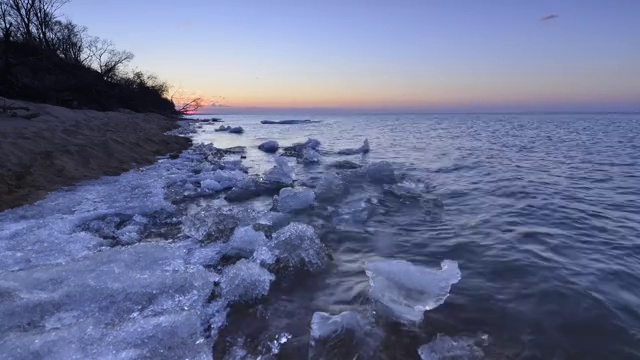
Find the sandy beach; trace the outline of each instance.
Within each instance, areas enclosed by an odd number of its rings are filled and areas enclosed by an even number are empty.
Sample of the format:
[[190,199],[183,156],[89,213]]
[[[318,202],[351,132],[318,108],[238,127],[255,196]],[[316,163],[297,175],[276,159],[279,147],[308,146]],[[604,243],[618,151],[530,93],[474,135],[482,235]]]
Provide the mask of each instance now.
[[[15,107],[27,107],[30,111],[18,110],[13,118],[10,112],[0,114],[0,211],[34,202],[41,199],[49,192],[85,180],[107,175],[117,175],[127,170],[151,163],[159,156],[182,151],[190,145],[190,139],[163,134],[176,127],[175,119],[155,114],[139,114],[124,110],[120,112],[101,112],[90,110],[74,110],[62,107],[11,100],[0,97],[0,104]],[[28,113],[39,113],[40,116],[30,119],[19,117]]]

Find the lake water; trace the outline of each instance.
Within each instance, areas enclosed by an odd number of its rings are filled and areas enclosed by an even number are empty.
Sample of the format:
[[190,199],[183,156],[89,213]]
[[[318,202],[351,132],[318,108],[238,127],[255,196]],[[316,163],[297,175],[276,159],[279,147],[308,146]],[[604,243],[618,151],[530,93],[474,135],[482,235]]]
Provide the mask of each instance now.
[[[450,337],[488,335],[488,344],[477,345],[489,359],[640,359],[640,116],[620,114],[561,114],[555,115],[366,115],[303,117],[321,122],[299,125],[262,125],[259,120],[291,117],[225,115],[223,124],[244,127],[244,135],[213,131],[219,124],[202,122],[193,136],[195,143],[213,143],[218,149],[245,145],[248,174],[262,174],[274,165],[274,156],[256,149],[261,142],[276,139],[282,146],[312,138],[320,140],[320,164],[303,165],[290,158],[298,188],[316,188],[328,172],[350,172],[327,168],[332,162],[347,159],[364,167],[383,160],[392,163],[398,182],[412,186],[408,197],[367,180],[361,171],[352,169],[348,191],[331,201],[318,202],[310,209],[294,213],[289,221],[311,224],[332,258],[319,272],[277,274],[265,297],[220,311],[206,304],[218,301],[210,289],[203,290],[203,284],[225,283],[225,269],[238,260],[221,257],[217,264],[192,261],[190,257],[208,247],[192,240],[189,222],[218,207],[265,212],[273,203],[270,195],[228,205],[219,194],[198,194],[203,178],[214,170],[198,168],[204,157],[165,159],[147,169],[87,183],[55,194],[35,205],[0,213],[0,246],[4,259],[0,263],[0,301],[6,297],[9,313],[47,306],[37,327],[5,325],[0,347],[22,359],[17,348],[45,336],[55,350],[90,326],[77,318],[100,311],[110,314],[92,319],[103,335],[123,329],[111,324],[140,313],[143,320],[127,320],[129,335],[143,339],[132,344],[122,339],[113,339],[111,354],[134,354],[135,359],[149,353],[144,348],[155,343],[138,333],[154,328],[144,319],[156,319],[162,329],[185,328],[199,317],[224,316],[213,337],[181,332],[174,346],[185,347],[195,338],[193,350],[178,354],[196,358],[212,348],[214,358],[307,358],[310,349],[309,328],[314,312],[338,313],[351,310],[368,320],[373,341],[325,350],[336,358],[351,352],[352,358],[418,359],[417,349],[442,334]],[[370,283],[364,266],[374,259],[403,260],[428,268],[439,268],[442,259],[456,260],[462,274],[442,305],[426,312],[422,321],[400,322],[381,312],[369,295]],[[33,294],[27,303],[15,299],[37,287],[46,298],[47,287],[32,279],[54,273],[57,282],[77,275],[69,266],[103,264],[111,252],[118,259],[128,256],[128,248],[140,255],[123,264],[133,275],[128,279],[114,276],[110,286],[132,296],[118,295],[119,311],[101,307],[76,310],[96,300],[69,293],[44,304]],[[105,223],[116,223],[113,232],[135,225],[145,223],[128,244],[121,235],[104,234]],[[368,138],[372,150],[368,154],[338,155],[336,150],[359,147]],[[180,299],[159,300],[149,294],[181,292]],[[238,282],[257,289],[265,282],[262,276]],[[156,259],[174,258],[181,264],[155,268]],[[75,349],[85,356],[97,352],[79,340]],[[138,283],[138,273],[158,277],[158,282]],[[183,307],[173,320],[165,320],[164,313]],[[94,272],[109,279],[113,274],[101,267]],[[142,296],[144,304],[130,309],[121,303],[137,303]],[[147,264],[142,260],[146,251],[153,255]],[[99,286],[91,281],[79,281],[86,286]],[[137,214],[145,220],[130,220]]]

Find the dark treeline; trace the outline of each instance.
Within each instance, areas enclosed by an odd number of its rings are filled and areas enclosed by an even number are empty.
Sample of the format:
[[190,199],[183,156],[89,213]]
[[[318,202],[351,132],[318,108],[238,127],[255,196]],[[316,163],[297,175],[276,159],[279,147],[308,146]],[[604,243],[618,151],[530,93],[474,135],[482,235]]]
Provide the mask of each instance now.
[[116,49],[112,41],[89,35],[87,28],[62,17],[59,10],[70,0],[0,0],[0,57],[0,96],[65,106],[103,110],[129,109],[134,111],[168,113],[176,111],[173,102],[167,98],[169,86],[154,75],[137,70],[128,70],[127,66],[135,56],[131,52]]

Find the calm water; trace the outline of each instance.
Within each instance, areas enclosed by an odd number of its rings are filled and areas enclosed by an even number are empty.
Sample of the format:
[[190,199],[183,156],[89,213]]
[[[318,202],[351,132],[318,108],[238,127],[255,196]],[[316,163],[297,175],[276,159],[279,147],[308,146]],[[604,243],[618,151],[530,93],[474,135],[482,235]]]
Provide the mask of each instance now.
[[[198,142],[212,142],[218,147],[247,146],[250,172],[260,173],[273,163],[255,147],[264,140],[273,139],[285,145],[311,137],[322,141],[323,165],[341,157],[330,153],[338,149],[359,146],[366,137],[371,141],[371,154],[347,157],[362,164],[383,159],[392,162],[401,176],[426,182],[445,205],[442,211],[429,211],[418,205],[380,197],[381,189],[363,185],[350,193],[349,198],[379,197],[380,202],[364,229],[331,230],[321,234],[334,256],[332,267],[315,278],[301,279],[296,286],[274,290],[260,309],[269,313],[269,325],[255,325],[251,310],[239,313],[224,331],[229,336],[259,337],[262,333],[286,331],[294,335],[283,355],[300,354],[306,349],[309,319],[314,311],[336,312],[367,307],[367,278],[362,270],[365,261],[374,257],[397,258],[429,266],[437,265],[442,259],[458,260],[463,276],[443,306],[426,313],[424,323],[414,328],[386,324],[382,358],[416,358],[416,347],[440,332],[448,335],[488,333],[492,342],[485,352],[489,358],[554,359],[640,359],[640,115],[387,115],[383,116],[332,116],[302,117],[323,121],[313,125],[260,125],[259,120],[291,118],[268,116],[225,116],[226,124],[244,126],[245,135],[212,132],[215,125],[205,125],[195,137]],[[299,183],[313,183],[326,169],[324,165],[297,168]]]

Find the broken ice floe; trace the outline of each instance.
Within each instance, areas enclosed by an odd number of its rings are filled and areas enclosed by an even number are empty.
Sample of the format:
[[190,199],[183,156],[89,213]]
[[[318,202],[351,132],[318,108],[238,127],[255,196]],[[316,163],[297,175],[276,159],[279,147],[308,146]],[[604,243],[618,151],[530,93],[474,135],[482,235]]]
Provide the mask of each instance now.
[[481,334],[476,337],[458,336],[451,337],[443,335],[439,335],[433,340],[427,344],[420,346],[418,350],[418,354],[422,360],[480,360],[484,358],[484,353],[480,346],[486,346],[488,341],[488,336],[485,334]]
[[365,139],[362,146],[358,148],[352,148],[340,150],[337,153],[340,155],[346,155],[363,154],[367,154],[370,150],[369,142],[368,139]]
[[422,320],[424,311],[430,310],[442,304],[448,296],[452,285],[460,281],[461,275],[457,262],[449,260],[442,261],[440,270],[418,266],[404,260],[394,260],[380,259],[369,261],[364,268],[369,279],[370,287],[369,295],[386,313],[400,321],[413,321],[417,322]]
[[290,270],[297,269],[301,269],[311,271],[316,271],[322,269],[328,259],[328,252],[325,246],[320,241],[313,228],[308,225],[294,222],[275,232],[271,240],[267,242],[265,246],[257,250],[253,257],[259,262],[269,265]]
[[312,207],[315,202],[315,194],[311,189],[303,188],[284,188],[280,190],[279,195],[275,196],[273,201],[274,205],[273,208],[280,212],[287,213]]

